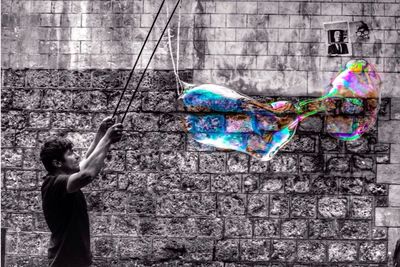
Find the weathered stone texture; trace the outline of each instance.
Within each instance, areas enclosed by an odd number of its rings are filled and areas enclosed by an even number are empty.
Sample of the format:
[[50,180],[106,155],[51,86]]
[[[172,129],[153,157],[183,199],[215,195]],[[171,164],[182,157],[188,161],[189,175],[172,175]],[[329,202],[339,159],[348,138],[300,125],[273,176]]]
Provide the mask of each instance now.
[[337,243],[331,243],[328,248],[328,255],[329,261],[334,262],[348,262],[355,261],[357,258],[357,243],[353,242],[339,242]]
[[386,260],[386,247],[385,243],[377,242],[362,242],[360,246],[360,252],[361,254],[360,259],[362,262],[366,261],[367,262],[385,262]]
[[[95,264],[101,266],[162,266],[166,264],[188,266],[364,266],[370,264],[388,266],[399,220],[396,149],[396,145],[363,139],[350,143],[339,141],[324,134],[324,121],[320,118],[303,125],[293,141],[270,162],[262,162],[243,154],[231,151],[223,151],[200,145],[186,136],[181,121],[184,115],[175,102],[174,77],[170,72],[150,71],[144,88],[138,94],[126,119],[124,136],[121,142],[114,146],[106,160],[106,168],[85,190],[91,222],[92,246]],[[56,135],[65,136],[73,141],[78,152],[83,155],[89,145],[101,120],[111,112],[118,98],[126,76],[125,71],[105,70],[70,71],[66,70],[3,70],[3,87],[6,92],[3,98],[2,127],[2,225],[8,227],[7,240],[7,259],[10,266],[47,266],[46,251],[49,240],[49,231],[41,211],[40,186],[45,172],[38,158],[39,148],[47,137]],[[388,157],[384,164],[378,161],[378,157]],[[311,13],[319,9],[306,7]],[[218,1],[209,5],[211,11]]]
[[341,197],[342,198],[332,197],[323,197],[319,199],[318,210],[320,214],[323,218],[345,218],[348,213],[348,202],[347,198]]
[[322,262],[326,261],[326,252],[325,254],[326,249],[325,245],[323,243],[311,242],[300,242],[298,246],[298,253],[299,261],[302,262]]

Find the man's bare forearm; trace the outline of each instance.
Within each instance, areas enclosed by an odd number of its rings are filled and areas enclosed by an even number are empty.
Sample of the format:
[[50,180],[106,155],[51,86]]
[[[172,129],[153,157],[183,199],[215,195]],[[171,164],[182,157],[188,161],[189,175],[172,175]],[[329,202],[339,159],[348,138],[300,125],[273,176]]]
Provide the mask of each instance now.
[[67,187],[68,192],[74,192],[82,187],[86,185],[95,177],[96,177],[103,167],[105,158],[110,148],[111,144],[121,140],[123,127],[121,123],[117,123],[110,127],[106,132],[102,138],[98,142],[95,147],[87,158],[80,163],[80,169],[79,173],[74,174],[70,176],[68,180]]
[[85,186],[91,182],[98,174],[104,166],[104,161],[107,154],[111,145],[110,139],[104,136],[99,142],[89,157],[80,163],[80,171],[77,173],[70,176],[68,180],[67,187],[67,192],[74,192]]
[[93,176],[96,176],[100,171],[104,164],[104,160],[108,152],[111,145],[111,140],[105,136],[104,137],[100,139],[96,146],[91,153],[89,157],[88,157],[80,163],[81,170],[88,170],[92,172]]
[[105,134],[103,134],[99,132],[97,132],[95,138],[91,144],[87,152],[86,153],[85,158],[88,158],[96,147],[99,142],[104,135]]
[[111,117],[106,117],[101,123],[96,133],[95,137],[88,150],[86,153],[85,158],[88,158],[97,146],[100,141],[104,136],[109,128],[111,127],[114,122],[114,119]]

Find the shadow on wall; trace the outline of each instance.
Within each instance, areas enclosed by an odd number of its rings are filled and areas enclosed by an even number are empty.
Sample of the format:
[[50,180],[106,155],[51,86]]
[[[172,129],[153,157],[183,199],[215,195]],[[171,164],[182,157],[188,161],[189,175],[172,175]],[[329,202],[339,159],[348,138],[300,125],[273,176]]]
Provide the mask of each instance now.
[[393,257],[393,261],[394,267],[400,267],[400,240],[398,240],[396,246]]

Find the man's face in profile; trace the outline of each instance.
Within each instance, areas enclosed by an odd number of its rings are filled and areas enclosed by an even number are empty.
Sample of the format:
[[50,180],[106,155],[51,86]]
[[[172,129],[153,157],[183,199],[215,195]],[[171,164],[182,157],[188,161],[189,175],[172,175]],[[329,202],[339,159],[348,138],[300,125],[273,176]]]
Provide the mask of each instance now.
[[73,173],[78,172],[80,171],[79,162],[79,156],[73,149],[69,149],[64,155],[64,160],[62,163],[62,169],[67,173]]
[[341,39],[342,35],[340,31],[335,31],[334,34],[334,41],[336,42],[340,42],[342,38]]

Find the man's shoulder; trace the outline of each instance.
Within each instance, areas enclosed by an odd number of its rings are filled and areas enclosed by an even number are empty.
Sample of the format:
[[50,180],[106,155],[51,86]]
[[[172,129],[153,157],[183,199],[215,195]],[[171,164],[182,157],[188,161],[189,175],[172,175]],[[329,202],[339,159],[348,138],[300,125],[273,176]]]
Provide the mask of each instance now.
[[56,176],[55,175],[47,174],[43,177],[42,178],[42,183],[41,187],[42,191],[49,186],[50,183],[54,180]]
[[47,174],[47,175],[43,177],[43,182],[41,188],[42,193],[46,192],[53,189],[58,189],[59,192],[60,188],[62,192],[64,188],[66,191],[66,186],[69,176],[70,175],[63,174],[57,175]]

